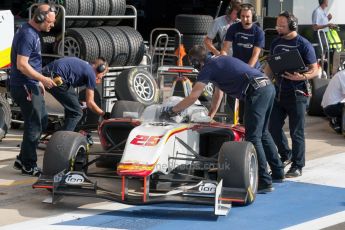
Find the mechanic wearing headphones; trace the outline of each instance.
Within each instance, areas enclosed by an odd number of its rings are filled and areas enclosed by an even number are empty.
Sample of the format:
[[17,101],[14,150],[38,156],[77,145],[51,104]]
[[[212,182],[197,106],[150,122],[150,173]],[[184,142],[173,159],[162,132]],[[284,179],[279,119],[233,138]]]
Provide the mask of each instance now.
[[[277,16],[276,29],[279,35],[272,43],[270,49],[270,55],[289,51],[297,49],[308,68],[308,71],[304,73],[290,73],[286,72],[279,76],[274,76],[276,91],[276,96],[270,120],[270,125],[269,129],[274,140],[278,148],[278,151],[284,164],[287,165],[292,159],[292,164],[285,177],[297,177],[302,175],[302,169],[305,164],[305,145],[304,128],[306,107],[309,94],[309,85],[308,80],[317,76],[319,72],[316,59],[315,52],[310,42],[297,33],[298,22],[296,17],[288,12],[286,10]],[[283,128],[286,117],[289,117],[289,124],[290,134],[292,141],[292,150],[289,148],[288,141],[284,133]],[[265,72],[268,76],[273,77],[273,75],[269,65],[266,65]]]
[[14,168],[22,171],[22,174],[36,176],[40,176],[41,170],[37,166],[37,155],[36,148],[42,132],[46,127],[47,123],[47,113],[45,109],[45,104],[43,96],[45,92],[45,88],[51,88],[56,86],[52,79],[44,77],[41,73],[42,67],[41,47],[39,34],[41,31],[48,32],[54,25],[56,15],[56,11],[54,5],[40,4],[34,11],[32,19],[21,27],[16,33],[13,39],[11,53],[11,72],[9,81],[11,96],[14,101],[20,108],[24,123],[24,128],[23,139],[20,152],[14,164]]
[[[259,172],[259,183],[258,192],[269,192],[273,190],[272,181],[281,182],[284,178],[284,174],[283,165],[279,158],[277,150],[273,140],[268,130],[268,124],[275,94],[275,89],[268,77],[259,70],[250,66],[239,59],[229,56],[221,56],[206,59],[206,49],[201,46],[194,46],[189,53],[189,59],[193,66],[200,71],[197,77],[197,81],[194,86],[190,95],[173,107],[165,107],[162,111],[162,117],[173,117],[194,103],[202,93],[206,85],[211,82],[215,85],[215,89],[209,114],[212,119],[215,116],[222,99],[224,92],[234,97],[245,100],[245,118],[246,140],[252,142],[257,152]],[[272,169],[272,175],[268,174],[267,161]]]
[[43,74],[54,79],[58,82],[58,87],[51,88],[49,92],[61,103],[65,110],[65,118],[62,130],[70,131],[74,131],[83,114],[75,88],[77,87],[86,86],[86,104],[88,108],[105,119],[108,119],[110,114],[98,107],[94,100],[94,90],[96,87],[96,80],[101,80],[108,70],[108,64],[104,58],[97,58],[91,64],[85,61],[75,57],[64,57],[50,63],[43,68]]
[[[260,66],[258,60],[261,50],[264,46],[264,32],[259,26],[254,23],[257,19],[254,7],[250,4],[241,4],[240,12],[237,13],[242,23],[236,23],[230,26],[226,34],[226,35],[221,52],[222,55],[226,55],[231,46],[233,50],[233,56],[243,61],[252,67],[259,68]],[[244,107],[243,101],[240,101],[239,116],[239,122],[243,124],[244,111]]]
[[[239,21],[238,16],[238,12],[240,9],[240,4],[236,2],[232,3],[234,4],[228,6],[226,10],[225,15],[219,17],[214,20],[212,25],[209,29],[207,35],[205,36],[204,43],[205,47],[214,55],[219,56],[222,45],[227,31],[230,26],[235,23]],[[234,122],[233,115],[234,117],[235,101],[237,99],[227,96],[227,103],[229,107],[230,111],[229,111],[231,122],[232,123]],[[231,48],[228,52],[230,56],[232,53]],[[216,44],[213,44],[214,39],[216,42]]]
[[[219,17],[215,19],[214,20],[212,25],[209,29],[207,35],[206,35],[204,40],[204,44],[209,51],[213,53],[213,55],[219,56],[220,54],[221,46],[224,40],[227,31],[230,26],[235,23],[239,21],[237,16],[240,9],[240,5],[237,3],[233,4],[235,5],[228,6],[226,10],[225,15]],[[217,44],[216,45],[217,47],[213,44],[213,40],[216,40]]]

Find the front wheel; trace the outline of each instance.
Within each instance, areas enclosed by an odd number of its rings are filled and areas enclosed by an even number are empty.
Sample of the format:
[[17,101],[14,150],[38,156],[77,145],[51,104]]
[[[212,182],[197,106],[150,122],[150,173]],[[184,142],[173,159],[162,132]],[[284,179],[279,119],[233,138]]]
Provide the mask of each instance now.
[[218,181],[223,180],[223,187],[245,189],[247,192],[247,197],[245,201],[244,205],[248,205],[254,202],[256,195],[258,184],[258,165],[256,152],[254,147],[252,143],[248,142],[233,142],[225,142],[220,149],[218,161],[219,165],[218,174]]
[[87,142],[86,138],[82,134],[74,132],[68,131],[58,131],[53,134],[48,143],[45,152],[43,162],[43,175],[52,176],[66,169],[68,171],[72,170],[77,171],[86,171],[87,169],[83,167],[85,166],[88,160],[88,155],[87,153],[88,149]]

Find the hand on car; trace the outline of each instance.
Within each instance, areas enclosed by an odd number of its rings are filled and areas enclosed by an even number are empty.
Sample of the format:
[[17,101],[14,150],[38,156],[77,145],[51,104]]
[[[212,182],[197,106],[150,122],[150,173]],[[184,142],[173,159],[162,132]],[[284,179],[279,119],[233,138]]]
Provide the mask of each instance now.
[[106,120],[110,119],[111,118],[111,114],[109,112],[105,112],[103,116],[103,119]]
[[175,112],[173,112],[173,107],[171,106],[167,106],[162,108],[160,118],[163,119],[170,119],[170,118],[175,116],[178,114]]

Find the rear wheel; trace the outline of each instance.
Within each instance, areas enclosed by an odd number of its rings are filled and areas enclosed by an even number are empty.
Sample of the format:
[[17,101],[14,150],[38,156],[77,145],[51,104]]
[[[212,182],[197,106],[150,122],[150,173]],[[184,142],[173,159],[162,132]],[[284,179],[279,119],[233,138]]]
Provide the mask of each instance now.
[[308,115],[315,116],[324,116],[323,107],[322,109],[321,103],[323,96],[324,93],[330,80],[331,79],[325,79],[315,78],[311,80],[312,95],[310,99],[308,110]]
[[218,174],[218,181],[223,179],[223,187],[245,189],[247,192],[247,198],[244,205],[248,205],[252,203],[255,199],[258,185],[258,168],[257,157],[255,149],[253,145],[249,142],[225,142],[220,149],[218,161],[219,165]]
[[7,132],[10,127],[11,119],[11,111],[10,106],[6,98],[4,97],[0,94],[0,141],[4,138]]
[[68,131],[58,131],[52,135],[47,145],[44,156],[43,161],[43,175],[48,176],[53,176],[58,173],[66,169],[68,171],[72,170],[79,171],[88,171],[84,167],[88,160],[87,150],[88,150],[86,137],[79,133]]

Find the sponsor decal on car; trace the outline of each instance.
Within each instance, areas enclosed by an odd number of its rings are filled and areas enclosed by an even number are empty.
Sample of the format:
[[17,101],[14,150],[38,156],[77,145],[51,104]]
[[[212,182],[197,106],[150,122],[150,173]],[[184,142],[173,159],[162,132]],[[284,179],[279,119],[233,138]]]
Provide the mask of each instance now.
[[65,179],[65,181],[67,184],[74,185],[82,184],[84,181],[85,180],[84,177],[78,174],[69,174]]
[[199,192],[204,193],[212,194],[216,192],[216,185],[213,183],[206,183],[199,186]]

